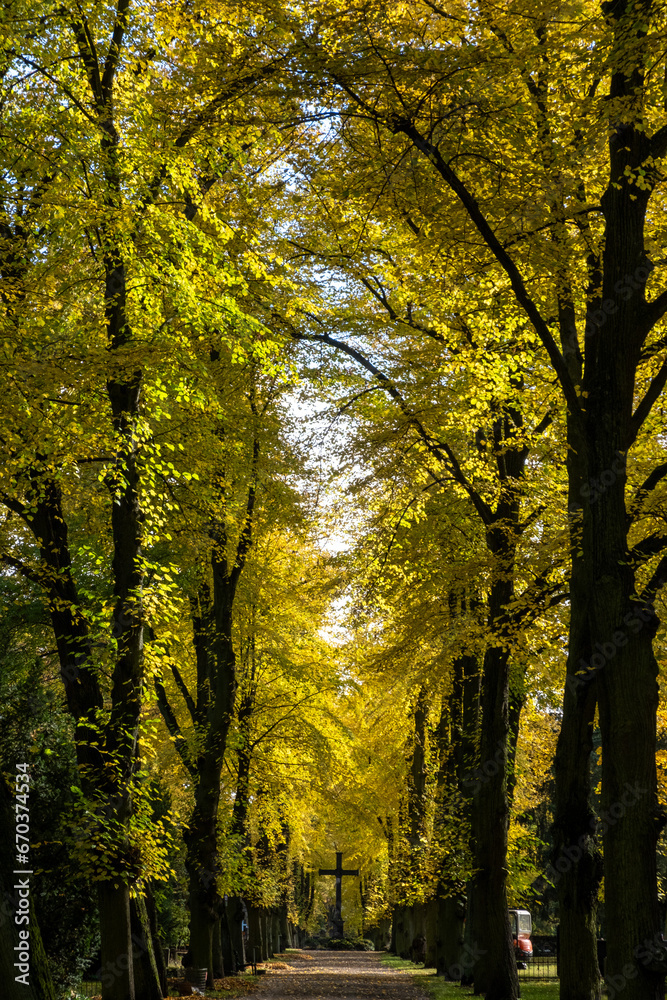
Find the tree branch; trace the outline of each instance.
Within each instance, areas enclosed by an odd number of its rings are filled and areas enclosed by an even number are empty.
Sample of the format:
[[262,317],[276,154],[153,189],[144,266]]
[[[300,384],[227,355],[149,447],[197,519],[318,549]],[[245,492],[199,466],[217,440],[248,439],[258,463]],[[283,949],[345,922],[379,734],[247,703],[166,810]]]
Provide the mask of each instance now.
[[122,43],[128,20],[127,15],[129,7],[129,0],[119,0],[117,7],[116,14],[112,36],[108,51],[101,83],[101,92],[102,100],[106,105],[110,101],[114,76],[119,62]]
[[417,416],[410,409],[401,394],[391,380],[357,349],[326,334],[304,334],[295,330],[293,326],[281,317],[277,317],[288,326],[291,336],[297,340],[322,342],[351,357],[375,377],[379,381],[407,419],[415,428],[431,454],[450,470],[455,479],[468,495],[484,524],[488,526],[493,521],[493,511],[466,477],[449,445],[445,443],[437,443],[427,431]]
[[187,743],[182,734],[175,715],[168,700],[164,686],[156,676],[155,685],[158,707],[179,756],[188,773],[194,778],[196,774],[196,769],[191,761]]
[[334,71],[329,69],[330,76],[373,121],[389,129],[393,134],[402,133],[433,165],[445,182],[459,199],[467,213],[488,247],[509,278],[516,300],[531,321],[546,350],[562,388],[567,403],[573,416],[582,424],[583,414],[578,395],[561,352],[537,306],[530,296],[517,266],[505,249],[481,210],[477,201],[449,164],[443,158],[437,145],[425,138],[408,118],[396,115],[385,118],[354,91],[347,81]]
[[[256,426],[254,431],[250,481],[249,485],[244,522],[239,537],[234,565],[230,577],[230,585],[234,594],[239,579],[246,562],[248,553],[252,545],[253,533],[253,519],[257,488],[257,478],[260,450],[260,445]],[[253,398],[251,405],[256,417],[256,409]]]
[[45,579],[39,572],[26,564],[22,561],[4,552],[0,552],[0,561],[9,566],[15,569],[23,576],[43,589],[45,588]]
[[664,555],[660,560],[652,576],[638,597],[642,603],[652,603],[657,593],[667,582],[667,555]]
[[644,327],[647,334],[667,312],[667,289],[659,294],[656,298],[646,304],[643,310],[643,316],[642,316]]
[[75,36],[79,53],[84,65],[90,88],[96,103],[98,112],[103,109],[103,99],[98,57],[94,41],[89,28],[87,18],[81,13],[79,19],[72,20],[70,24]]
[[649,140],[650,155],[655,159],[662,158],[667,152],[667,125],[663,125]]
[[627,449],[633,444],[642,425],[650,413],[653,406],[661,394],[667,382],[667,360],[664,360],[658,372],[650,384],[643,398],[638,405],[630,420],[629,439],[626,444]]
[[28,507],[16,498],[10,496],[3,491],[0,491],[0,503],[16,514],[23,520],[27,522],[27,515]]
[[644,562],[651,557],[664,551],[667,546],[667,535],[659,534],[657,532],[647,536],[635,545],[630,551],[630,557],[634,563],[639,564]]
[[641,485],[637,488],[629,506],[629,510],[633,518],[639,511],[641,506],[659,482],[667,476],[667,461],[655,467]]
[[509,278],[516,299],[532,323],[546,350],[572,413],[581,422],[583,415],[579,399],[574,384],[571,379],[564,359],[546,323],[529,294],[517,266],[502,245],[480,208],[475,198],[442,156],[437,146],[425,139],[417,129],[406,119],[396,118],[393,123],[386,123],[396,132],[403,132],[430,161],[461,202],[487,245]]
[[179,670],[175,663],[171,662],[170,665],[173,677],[187,707],[193,723],[196,725],[198,721],[198,716],[194,700],[191,696]]
[[[226,101],[235,96],[245,88],[249,87],[274,74],[279,69],[279,60],[256,71],[239,78],[222,90],[208,102],[206,106],[192,118],[188,124],[183,128],[174,142],[174,148],[183,149],[197,133],[213,116]],[[167,166],[163,163],[156,172],[148,187],[148,192],[142,203],[142,208],[146,209],[154,203],[161,185],[166,176]]]
[[407,317],[400,316],[394,309],[387,297],[385,290],[377,278],[375,280],[378,287],[374,287],[370,281],[362,276],[359,280],[375,299],[383,306],[389,317],[393,322],[400,323],[425,334],[435,340],[441,343],[446,343],[446,338],[435,330],[429,327],[425,327],[412,318],[411,309],[411,304],[408,304],[407,311]]

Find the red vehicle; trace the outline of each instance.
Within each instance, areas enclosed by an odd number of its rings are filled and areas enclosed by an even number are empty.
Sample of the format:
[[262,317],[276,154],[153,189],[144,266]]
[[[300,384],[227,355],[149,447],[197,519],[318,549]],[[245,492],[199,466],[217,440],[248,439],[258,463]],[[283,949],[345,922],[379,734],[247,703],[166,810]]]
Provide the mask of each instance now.
[[533,957],[533,951],[532,944],[530,937],[532,930],[532,922],[530,913],[526,910],[514,909],[510,909],[509,914],[516,959],[518,967],[525,967],[525,963]]

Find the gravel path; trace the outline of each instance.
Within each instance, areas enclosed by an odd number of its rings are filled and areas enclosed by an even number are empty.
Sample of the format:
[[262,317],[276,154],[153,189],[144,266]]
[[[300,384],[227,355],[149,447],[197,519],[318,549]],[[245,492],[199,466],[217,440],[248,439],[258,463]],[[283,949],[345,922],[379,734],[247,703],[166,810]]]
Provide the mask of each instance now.
[[372,952],[304,951],[297,955],[281,956],[281,962],[287,966],[270,972],[263,978],[253,997],[274,1000],[298,997],[310,1000],[349,1000],[424,1000],[425,994],[409,974],[395,971],[381,964],[380,955]]

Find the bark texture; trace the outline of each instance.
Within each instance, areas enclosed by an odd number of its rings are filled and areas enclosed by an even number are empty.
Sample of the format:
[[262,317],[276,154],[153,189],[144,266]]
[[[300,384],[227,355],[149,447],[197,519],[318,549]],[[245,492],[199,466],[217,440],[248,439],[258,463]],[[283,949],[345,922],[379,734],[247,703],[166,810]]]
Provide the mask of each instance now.
[[[602,861],[595,834],[596,822],[591,802],[590,770],[597,691],[595,674],[586,670],[592,655],[588,614],[588,586],[581,546],[582,511],[585,447],[575,422],[568,420],[568,508],[572,567],[570,583],[571,601],[568,654],[562,718],[555,759],[555,796],[553,834],[554,846],[549,876],[557,888],[559,907],[559,963],[560,993],[562,1000],[601,1000],[601,983],[597,957],[597,902],[602,873]],[[568,361],[574,379],[581,378],[581,357],[572,355]],[[567,308],[561,304],[561,328],[569,331],[571,327]]]
[[471,889],[475,894],[473,940],[468,942],[475,957],[473,972],[475,994],[485,993],[488,1000],[514,1000],[518,995],[518,980],[508,911],[506,888],[509,816],[510,702],[510,659],[507,639],[513,625],[507,610],[514,597],[514,569],[520,517],[522,476],[528,450],[521,438],[522,415],[513,405],[506,405],[492,428],[500,491],[498,502],[487,523],[486,544],[495,561],[488,601],[488,621],[490,638],[484,655],[481,688],[481,710],[478,765],[473,784],[471,810],[472,852],[475,871]]
[[[623,124],[615,123],[609,139],[609,183],[602,200],[605,235],[599,298],[590,308],[611,300],[616,308],[603,327],[591,325],[585,352],[584,387],[587,403],[583,416],[588,481],[606,485],[594,495],[589,492],[583,507],[582,545],[588,577],[591,668],[596,677],[602,747],[602,822],[599,829],[604,841],[607,980],[629,1000],[660,1000],[664,991],[664,961],[647,951],[645,943],[654,941],[661,928],[657,897],[656,842],[666,817],[658,809],[655,756],[658,666],[651,646],[658,624],[652,602],[655,591],[662,583],[662,568],[644,593],[638,591],[628,536],[631,517],[626,506],[625,458],[652,404],[664,385],[664,372],[658,375],[647,395],[635,409],[635,377],[644,341],[652,325],[651,307],[645,299],[646,279],[652,270],[645,251],[644,228],[650,189],[638,190],[630,182],[634,173],[656,150],[641,122],[641,103],[644,84],[645,38],[653,4],[620,2],[607,11],[614,34],[610,99],[628,115]],[[626,287],[630,275],[630,294],[619,296],[618,287]]]
[[134,985],[133,950],[131,935],[130,900],[128,887],[121,882],[117,885],[111,882],[100,882],[98,886],[98,903],[100,915],[101,949],[101,971],[100,976],[104,1000],[137,1000]]
[[162,1000],[164,995],[156,956],[153,943],[153,938],[146,903],[143,897],[136,896],[130,900],[130,908],[133,946],[133,962],[134,980],[136,1000]]

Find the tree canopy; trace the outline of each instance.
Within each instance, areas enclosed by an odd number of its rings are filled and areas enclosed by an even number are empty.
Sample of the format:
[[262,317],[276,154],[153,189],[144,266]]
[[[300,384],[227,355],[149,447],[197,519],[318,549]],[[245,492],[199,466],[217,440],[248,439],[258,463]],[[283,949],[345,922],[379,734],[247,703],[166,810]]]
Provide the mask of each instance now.
[[[167,993],[162,944],[187,947],[208,980],[343,925],[490,999],[516,1000],[520,989],[508,907],[526,907],[550,933],[558,922],[563,1000],[601,1000],[601,972],[628,1000],[663,1000],[665,847],[665,11],[653,2],[10,3],[0,13],[0,824],[30,826],[31,992],[51,999],[74,984],[92,962],[105,1000],[158,1000]],[[342,915],[324,878],[337,853],[361,875],[342,879]],[[11,896],[14,842],[2,833],[0,885]],[[23,936],[3,910],[2,969]],[[596,938],[607,938],[607,970],[599,969]]]

